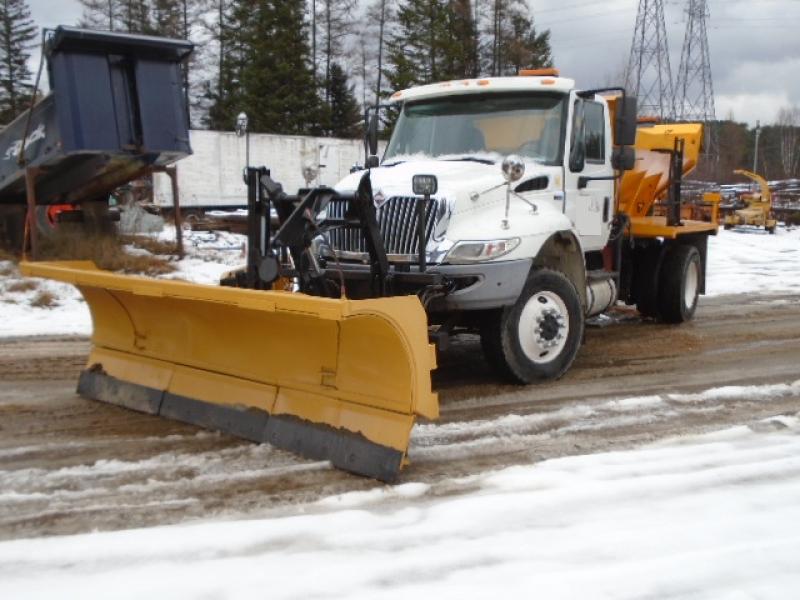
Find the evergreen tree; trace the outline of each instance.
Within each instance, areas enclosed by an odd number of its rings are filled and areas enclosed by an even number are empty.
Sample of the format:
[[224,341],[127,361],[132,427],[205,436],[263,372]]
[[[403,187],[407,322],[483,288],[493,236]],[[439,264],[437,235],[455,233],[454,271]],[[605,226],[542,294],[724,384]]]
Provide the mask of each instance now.
[[150,19],[151,6],[149,0],[117,0],[117,10],[116,19],[119,24],[119,29],[126,32],[152,34],[154,31]]
[[117,19],[119,0],[79,0],[83,8],[83,14],[79,22],[79,26],[92,29],[116,30],[117,26],[116,17]]
[[469,0],[407,0],[398,10],[395,32],[388,41],[388,61],[386,76],[393,89],[444,80],[474,77],[478,73],[477,56],[478,40]]
[[483,48],[485,70],[492,76],[505,76],[514,75],[522,68],[536,68],[550,66],[552,62],[549,30],[539,34],[535,30],[532,15],[528,3],[521,0],[492,0],[489,6],[488,23],[484,30],[486,39]]
[[537,33],[534,27],[532,19],[524,13],[516,12],[510,16],[507,34],[502,41],[498,75],[515,75],[522,69],[532,69],[552,66],[552,61],[550,43],[550,31],[546,30],[542,33]]
[[243,104],[241,81],[241,72],[245,58],[244,51],[244,32],[237,21],[238,12],[234,13],[235,8],[240,10],[241,0],[218,0],[216,21],[213,34],[218,44],[218,62],[216,86],[213,90],[209,81],[206,90],[206,98],[210,105],[206,120],[208,127],[215,130],[229,130],[233,128],[236,116]]
[[224,51],[220,80],[222,93],[214,98],[208,121],[213,128],[232,129],[238,112],[243,111],[248,114],[251,131],[260,132],[294,134],[315,134],[321,132],[322,113],[311,69],[303,0],[234,0],[225,15],[223,31]]
[[29,82],[31,77],[27,65],[31,49],[34,45],[37,34],[37,29],[32,20],[29,8],[25,0],[0,0],[0,122],[8,123],[28,107],[32,90]]
[[361,133],[361,114],[352,87],[348,83],[347,75],[339,64],[335,62],[331,65],[328,95],[330,101],[328,133],[333,137],[346,138],[359,138]]
[[480,71],[479,58],[479,42],[476,26],[472,12],[471,0],[448,0],[446,9],[447,27],[451,37],[443,39],[443,49],[446,66],[445,77],[449,79],[477,77]]

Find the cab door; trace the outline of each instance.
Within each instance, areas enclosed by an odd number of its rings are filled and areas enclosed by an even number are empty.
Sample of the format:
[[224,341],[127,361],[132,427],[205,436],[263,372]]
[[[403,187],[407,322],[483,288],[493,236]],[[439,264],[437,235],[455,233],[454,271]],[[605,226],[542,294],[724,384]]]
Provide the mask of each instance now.
[[580,235],[584,251],[599,250],[605,246],[613,217],[614,203],[614,172],[610,165],[611,145],[611,134],[605,101],[589,100],[575,97],[573,101],[573,111],[567,152],[564,183],[566,199],[565,212]]

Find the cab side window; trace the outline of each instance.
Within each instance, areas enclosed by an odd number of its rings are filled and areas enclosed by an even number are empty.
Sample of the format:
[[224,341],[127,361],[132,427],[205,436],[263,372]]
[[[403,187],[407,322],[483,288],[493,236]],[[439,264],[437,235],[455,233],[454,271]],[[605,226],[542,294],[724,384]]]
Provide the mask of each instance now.
[[604,108],[602,104],[595,102],[586,102],[584,106],[585,114],[585,140],[586,162],[597,162],[601,163],[605,161],[605,131]]

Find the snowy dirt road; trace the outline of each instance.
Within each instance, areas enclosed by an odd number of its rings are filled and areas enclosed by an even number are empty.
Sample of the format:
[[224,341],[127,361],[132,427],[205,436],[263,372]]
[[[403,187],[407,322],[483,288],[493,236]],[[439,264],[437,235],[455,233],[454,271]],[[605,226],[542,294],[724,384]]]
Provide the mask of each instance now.
[[0,539],[152,526],[189,521],[248,518],[314,512],[317,499],[360,490],[359,503],[374,494],[385,507],[417,494],[434,500],[471,490],[477,475],[513,465],[528,465],[553,458],[625,449],[672,436],[706,432],[734,425],[755,424],[777,415],[795,415],[800,407],[800,311],[795,296],[721,296],[702,299],[696,320],[679,328],[642,322],[631,312],[620,312],[616,323],[587,330],[586,342],[573,369],[561,381],[525,388],[501,385],[485,367],[476,340],[463,340],[442,356],[434,380],[442,403],[442,420],[416,426],[410,448],[411,465],[402,473],[400,486],[393,488],[334,470],[326,463],[302,460],[285,452],[79,398],[72,390],[89,343],[83,338],[8,339],[0,341],[0,518]]

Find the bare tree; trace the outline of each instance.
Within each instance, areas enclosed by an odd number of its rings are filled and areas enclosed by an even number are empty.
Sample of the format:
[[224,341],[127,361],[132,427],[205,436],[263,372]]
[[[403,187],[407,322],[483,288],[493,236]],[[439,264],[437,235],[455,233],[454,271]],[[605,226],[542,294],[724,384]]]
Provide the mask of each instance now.
[[796,107],[784,107],[778,113],[776,125],[778,129],[780,144],[780,155],[781,165],[784,176],[788,178],[796,176],[800,162],[800,108]]
[[[355,20],[353,15],[357,0],[315,0],[317,14],[312,15],[312,53],[315,53],[317,27],[321,27],[321,39],[324,68],[324,78],[321,83],[326,104],[330,104],[330,91],[331,69],[333,63],[338,61],[344,56],[345,40],[353,31]],[[312,58],[313,65],[317,65],[316,54]]]

